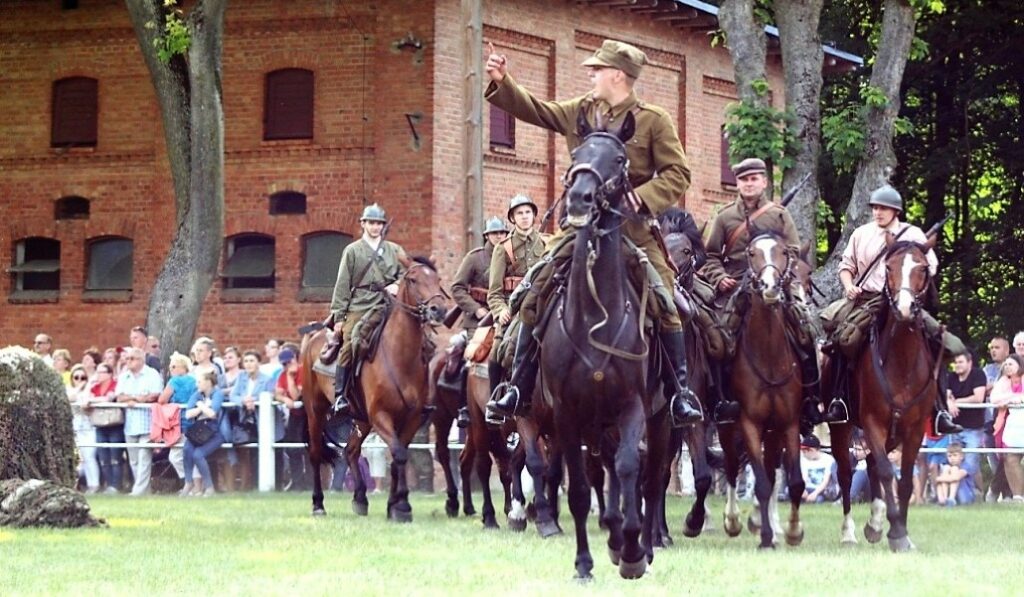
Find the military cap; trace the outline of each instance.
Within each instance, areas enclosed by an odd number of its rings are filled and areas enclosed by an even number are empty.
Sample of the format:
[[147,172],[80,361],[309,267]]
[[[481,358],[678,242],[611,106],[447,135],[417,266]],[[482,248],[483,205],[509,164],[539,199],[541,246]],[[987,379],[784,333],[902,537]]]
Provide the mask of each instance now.
[[868,204],[872,206],[876,205],[894,209],[899,212],[903,212],[903,203],[900,193],[890,185],[884,185],[872,192]]
[[386,215],[384,210],[376,203],[366,206],[363,211],[360,221],[371,221],[386,222]]
[[581,65],[585,66],[608,67],[617,69],[634,78],[639,76],[643,66],[648,63],[646,54],[635,46],[614,40],[605,40],[592,56],[586,59]]
[[533,210],[535,216],[538,212],[538,206],[527,196],[522,194],[518,194],[511,199],[507,213],[507,220],[512,221],[512,214],[515,209],[523,205],[529,205]]
[[508,232],[508,228],[504,221],[501,220],[500,217],[495,216],[487,220],[483,233],[485,235],[497,232]]
[[736,164],[731,167],[732,172],[737,178],[756,173],[765,174],[767,169],[764,161],[758,158],[747,158]]

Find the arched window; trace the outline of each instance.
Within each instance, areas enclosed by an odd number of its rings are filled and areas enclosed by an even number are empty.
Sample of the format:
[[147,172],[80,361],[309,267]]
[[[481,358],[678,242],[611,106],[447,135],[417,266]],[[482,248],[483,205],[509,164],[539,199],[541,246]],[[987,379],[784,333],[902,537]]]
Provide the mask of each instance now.
[[725,126],[721,126],[720,164],[721,184],[728,186],[736,186],[737,180],[731,168],[730,159],[730,145]]
[[90,212],[90,201],[84,197],[76,196],[68,196],[56,200],[54,206],[54,217],[56,220],[79,219],[88,219]]
[[85,290],[131,290],[133,286],[133,241],[127,238],[119,237],[104,237],[87,241],[86,266],[87,272]]
[[302,193],[294,191],[281,191],[270,195],[269,202],[269,211],[270,215],[300,215],[306,213],[306,195]]
[[16,242],[14,249],[15,254],[13,266],[8,270],[14,277],[12,288],[15,292],[24,291],[35,292],[39,291],[56,296],[60,288],[60,242],[56,239],[41,237],[29,237]]
[[267,74],[265,91],[264,140],[301,139],[311,139],[313,135],[314,77],[311,70],[290,68],[273,71]]
[[309,234],[303,237],[303,256],[302,287],[307,290],[316,288],[333,290],[336,280],[342,252],[347,245],[354,240],[350,235],[331,231],[322,231]]
[[490,146],[511,149],[515,149],[515,131],[516,119],[508,112],[491,104],[489,111],[489,130]]
[[274,288],[275,284],[274,274],[275,268],[275,237],[257,233],[243,233],[227,239],[225,265],[221,276],[224,280],[224,289],[261,289]]
[[55,81],[53,85],[51,143],[51,147],[96,146],[97,142],[98,84],[96,79],[85,77],[71,77]]

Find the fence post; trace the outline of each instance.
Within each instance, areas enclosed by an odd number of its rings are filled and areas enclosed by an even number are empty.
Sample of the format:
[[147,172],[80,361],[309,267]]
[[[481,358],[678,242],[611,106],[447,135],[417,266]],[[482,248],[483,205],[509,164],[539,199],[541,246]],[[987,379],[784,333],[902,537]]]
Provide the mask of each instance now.
[[273,492],[276,484],[275,472],[275,458],[273,444],[275,440],[275,408],[271,393],[265,391],[259,393],[258,448],[258,488],[260,492]]

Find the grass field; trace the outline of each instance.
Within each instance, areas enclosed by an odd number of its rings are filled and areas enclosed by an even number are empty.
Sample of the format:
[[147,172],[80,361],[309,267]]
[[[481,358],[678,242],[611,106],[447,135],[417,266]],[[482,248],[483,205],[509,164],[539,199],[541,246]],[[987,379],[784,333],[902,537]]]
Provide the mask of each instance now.
[[[415,521],[409,526],[384,521],[384,496],[371,496],[370,517],[360,518],[351,513],[348,494],[327,496],[328,518],[312,519],[307,494],[289,494],[219,496],[209,499],[95,497],[90,500],[96,515],[106,518],[110,528],[83,530],[0,530],[0,595],[37,595],[274,594],[439,595],[482,594],[748,594],[789,595],[855,594],[863,595],[1020,594],[1024,589],[1020,554],[1024,553],[1024,507],[1000,504],[952,509],[925,507],[911,509],[910,529],[918,551],[901,555],[890,554],[884,542],[868,546],[859,532],[860,545],[849,550],[838,547],[839,508],[829,505],[803,507],[806,535],[803,546],[758,553],[755,537],[747,533],[731,540],[718,530],[687,540],[678,532],[688,498],[670,498],[670,518],[676,545],[657,552],[651,573],[638,581],[624,581],[607,559],[603,534],[591,516],[591,547],[595,560],[595,581],[583,587],[572,582],[574,547],[567,510],[561,520],[568,534],[542,541],[531,526],[525,534],[482,530],[477,518],[446,519],[441,496],[413,495]],[[859,528],[867,518],[866,506],[854,509]],[[712,503],[717,528],[720,524],[722,502]]]

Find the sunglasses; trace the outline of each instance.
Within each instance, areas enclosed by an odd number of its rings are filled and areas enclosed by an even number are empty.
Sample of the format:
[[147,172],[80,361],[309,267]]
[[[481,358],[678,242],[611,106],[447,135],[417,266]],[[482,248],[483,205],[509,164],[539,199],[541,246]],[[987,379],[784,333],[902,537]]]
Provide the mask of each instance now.
[[76,375],[77,376],[73,376],[73,380],[78,381],[82,381],[87,380],[87,377],[86,376]]

